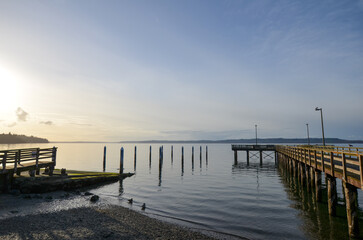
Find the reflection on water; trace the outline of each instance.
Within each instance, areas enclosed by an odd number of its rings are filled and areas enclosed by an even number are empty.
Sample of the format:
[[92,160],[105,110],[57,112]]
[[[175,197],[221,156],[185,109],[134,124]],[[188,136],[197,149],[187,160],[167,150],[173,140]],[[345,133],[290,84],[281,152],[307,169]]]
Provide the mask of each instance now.
[[[233,152],[230,144],[211,144],[201,150],[200,145],[186,144],[164,145],[162,159],[159,151],[160,145],[154,144],[141,144],[137,145],[137,167],[134,162],[134,144],[107,144],[107,172],[118,172],[120,148],[124,146],[125,152],[124,172],[133,172],[136,166],[137,171],[135,175],[122,181],[88,190],[100,196],[99,204],[118,204],[139,211],[143,202],[148,206],[145,213],[154,216],[161,216],[165,219],[187,226],[212,232],[222,232],[227,240],[233,236],[245,237],[251,239],[348,239],[347,228],[344,206],[340,205],[337,210],[338,217],[328,218],[326,199],[321,203],[314,202],[314,191],[310,193],[300,187],[296,179],[292,175],[276,166],[274,160],[265,155],[261,166],[258,153],[255,159],[251,157],[248,165],[245,153],[240,153],[238,164],[233,165]],[[57,167],[79,170],[102,171],[103,144],[68,144],[57,144],[58,150]],[[10,196],[10,201],[0,197],[0,215],[7,217],[13,214],[8,212],[18,206],[19,201],[26,201],[24,207],[18,211],[22,214],[27,214],[32,212],[42,212],[46,209],[57,209],[84,206],[89,206],[89,200],[83,196],[73,195],[67,199],[55,196],[51,202],[47,202],[37,199],[25,200],[21,197]],[[39,144],[39,147],[48,147],[54,144]],[[127,200],[133,198],[134,204],[129,204]],[[32,147],[27,145],[12,148]],[[182,156],[182,147],[184,147],[184,160]],[[360,190],[358,197],[363,195]],[[339,204],[344,203],[340,198]],[[322,194],[326,198],[326,192]]]
[[338,204],[337,209],[337,216],[333,217],[328,214],[327,195],[326,189],[324,189],[322,193],[323,199],[322,203],[316,202],[315,193],[315,189],[310,189],[309,192],[307,187],[302,187],[298,180],[298,178],[293,176],[293,174],[282,167],[279,167],[279,171],[283,185],[289,199],[293,201],[290,207],[297,209],[299,212],[298,216],[302,221],[300,228],[310,239],[349,239],[345,205]]

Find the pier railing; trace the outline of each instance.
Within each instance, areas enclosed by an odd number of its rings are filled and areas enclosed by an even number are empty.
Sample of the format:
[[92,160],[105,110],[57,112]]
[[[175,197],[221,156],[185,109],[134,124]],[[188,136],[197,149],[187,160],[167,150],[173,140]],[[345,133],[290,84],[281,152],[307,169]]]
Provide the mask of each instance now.
[[276,151],[296,160],[313,167],[334,177],[339,178],[348,183],[356,187],[363,189],[363,148],[340,147],[330,146],[323,147],[313,146],[292,146],[276,145]]
[[0,162],[1,160],[0,169],[0,173],[4,174],[10,171],[17,173],[20,171],[24,171],[32,169],[39,170],[40,167],[44,167],[49,166],[54,167],[56,163],[56,157],[57,147],[51,148],[42,148],[44,149],[36,148],[19,149],[5,150],[0,150]]
[[325,150],[331,150],[337,152],[345,152],[349,153],[354,152],[362,153],[363,155],[363,148],[361,147],[351,147],[337,146],[327,145],[329,146],[313,145],[300,145],[302,146],[297,146],[300,147],[307,148],[311,149],[320,150],[320,151],[324,149]]
[[234,151],[243,150],[247,151],[245,150],[257,151],[261,150],[266,151],[275,151],[275,145],[232,145],[232,150]]

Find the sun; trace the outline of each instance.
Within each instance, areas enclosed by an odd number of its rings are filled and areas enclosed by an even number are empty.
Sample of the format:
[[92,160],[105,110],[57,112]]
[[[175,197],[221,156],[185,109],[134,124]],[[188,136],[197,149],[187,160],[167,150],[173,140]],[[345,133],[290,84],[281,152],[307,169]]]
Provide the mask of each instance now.
[[[13,74],[5,68],[4,67],[0,65],[0,102],[1,104],[0,113],[4,114],[9,111],[15,111],[18,106],[20,98],[20,87],[18,83],[19,83],[15,76],[15,74]],[[4,116],[0,116],[1,118]]]

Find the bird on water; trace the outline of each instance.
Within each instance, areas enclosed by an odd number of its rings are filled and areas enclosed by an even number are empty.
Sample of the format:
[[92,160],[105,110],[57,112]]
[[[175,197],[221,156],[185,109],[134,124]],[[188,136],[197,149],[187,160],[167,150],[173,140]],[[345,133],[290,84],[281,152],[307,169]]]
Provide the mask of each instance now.
[[144,202],[141,209],[144,210],[146,209],[146,204]]
[[129,199],[128,198],[128,203],[131,204],[133,203],[133,198]]

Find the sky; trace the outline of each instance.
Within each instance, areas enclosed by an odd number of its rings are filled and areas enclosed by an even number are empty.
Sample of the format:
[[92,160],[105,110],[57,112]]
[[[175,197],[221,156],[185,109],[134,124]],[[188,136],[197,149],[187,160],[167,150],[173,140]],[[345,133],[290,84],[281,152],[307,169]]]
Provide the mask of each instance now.
[[310,137],[321,137],[321,118],[315,107],[322,107],[324,122],[325,137],[337,137],[347,139],[363,139],[363,0],[296,1],[292,0],[226,1],[200,0],[182,1],[176,0],[160,1],[124,0],[120,1],[68,0],[0,0],[0,132],[32,135],[58,141],[190,140],[206,139],[210,140],[254,138],[256,124],[259,138],[283,137],[288,138],[305,138],[307,134],[306,124],[309,124]]

